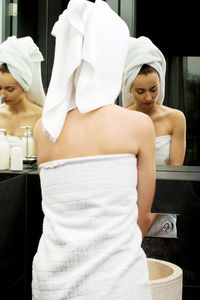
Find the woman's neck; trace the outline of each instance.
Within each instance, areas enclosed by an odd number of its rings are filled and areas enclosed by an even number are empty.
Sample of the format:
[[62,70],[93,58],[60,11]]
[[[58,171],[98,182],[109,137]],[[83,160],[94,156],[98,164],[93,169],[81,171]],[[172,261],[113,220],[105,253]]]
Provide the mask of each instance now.
[[137,111],[142,112],[146,114],[151,117],[155,115],[158,111],[159,109],[157,104],[156,103],[150,107],[147,107],[141,106],[136,103],[134,103],[134,104],[128,107],[128,109]]
[[15,114],[19,114],[25,112],[27,112],[30,108],[32,104],[30,102],[26,97],[23,97],[19,102],[12,105],[9,105],[8,107],[8,111],[9,109],[10,113]]

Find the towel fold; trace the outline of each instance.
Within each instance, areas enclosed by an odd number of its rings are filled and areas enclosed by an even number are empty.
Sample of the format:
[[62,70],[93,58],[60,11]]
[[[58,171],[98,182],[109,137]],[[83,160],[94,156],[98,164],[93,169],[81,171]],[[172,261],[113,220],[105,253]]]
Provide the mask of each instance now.
[[105,1],[98,0],[94,3],[84,0],[70,0],[67,9],[60,15],[58,20],[53,27],[52,34],[56,37],[56,41],[54,63],[50,82],[43,112],[43,124],[44,130],[49,136],[51,141],[55,142],[61,131],[68,111],[77,107],[81,113],[85,113],[103,106],[114,103],[120,91],[124,64],[128,49],[129,31],[126,24],[109,6]]
[[0,65],[6,63],[10,73],[23,89],[26,93],[28,99],[33,102],[41,106],[43,106],[45,95],[42,82],[41,73],[41,61],[43,61],[43,57],[37,46],[29,36],[21,38],[18,38],[15,36],[10,37],[0,45]]
[[142,65],[146,64],[154,68],[158,73],[160,77],[160,91],[159,95],[157,99],[157,103],[162,104],[164,99],[165,91],[165,82],[166,62],[164,57],[161,51],[153,44],[149,38],[143,36],[136,38],[130,37],[128,54],[126,59],[124,71],[124,83],[122,91],[122,102],[124,107],[128,107],[134,103],[133,97],[130,91],[132,84],[134,80],[138,74],[142,66]]

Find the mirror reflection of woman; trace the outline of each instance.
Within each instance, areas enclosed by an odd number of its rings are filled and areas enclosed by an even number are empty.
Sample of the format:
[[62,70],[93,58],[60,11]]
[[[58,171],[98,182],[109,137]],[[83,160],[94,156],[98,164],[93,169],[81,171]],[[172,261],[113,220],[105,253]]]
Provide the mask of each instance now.
[[42,55],[36,45],[30,37],[18,38],[14,36],[9,38],[0,45],[0,95],[2,102],[0,106],[0,128],[6,129],[8,140],[11,146],[15,144],[19,143],[19,139],[23,136],[25,129],[20,127],[27,126],[31,126],[31,132],[33,132],[35,124],[42,114],[42,108],[45,96],[42,84],[40,64],[43,59]]
[[[155,161],[156,165],[182,165],[184,161],[186,145],[186,123],[184,114],[179,110],[162,105],[164,99],[165,89],[165,83],[166,61],[161,51],[146,37],[143,36],[138,38],[130,38],[129,49],[125,64],[124,73],[124,84],[122,94],[122,98],[123,106],[130,110],[139,111],[148,115],[153,121],[155,132],[155,144],[156,148],[155,155]],[[163,219],[167,215],[152,214],[151,224],[151,228],[147,235],[150,236],[159,236],[163,231]],[[169,215],[168,218],[170,218],[173,223],[176,222],[176,215]]]
[[125,74],[123,94],[123,106],[131,110],[140,111],[150,116],[154,125],[156,137],[156,151],[155,160],[157,165],[161,165],[165,164],[172,165],[182,165],[184,161],[186,145],[186,123],[184,114],[179,110],[162,105],[164,97],[165,79],[165,73],[166,65],[164,57],[159,49],[146,37],[142,37],[138,38],[130,38],[129,51],[127,58],[124,72]]
[[3,102],[0,106],[0,128],[6,128],[8,135],[15,136],[21,136],[24,129],[21,128],[21,126],[29,125],[33,131],[33,129],[36,122],[41,116],[42,112],[42,107],[29,101],[24,90],[22,88],[10,73],[8,69],[6,64],[0,66],[0,95]]

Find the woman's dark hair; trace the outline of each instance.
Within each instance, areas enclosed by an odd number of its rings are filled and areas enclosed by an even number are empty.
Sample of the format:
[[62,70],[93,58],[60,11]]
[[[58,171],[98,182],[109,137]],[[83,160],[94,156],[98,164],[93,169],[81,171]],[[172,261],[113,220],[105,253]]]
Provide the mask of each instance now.
[[158,73],[154,68],[146,64],[142,65],[142,66],[138,74],[139,76],[139,74],[142,75],[146,75],[150,73],[157,72]]
[[3,73],[10,73],[8,68],[7,65],[8,64],[3,63],[5,64],[0,65],[0,72]]

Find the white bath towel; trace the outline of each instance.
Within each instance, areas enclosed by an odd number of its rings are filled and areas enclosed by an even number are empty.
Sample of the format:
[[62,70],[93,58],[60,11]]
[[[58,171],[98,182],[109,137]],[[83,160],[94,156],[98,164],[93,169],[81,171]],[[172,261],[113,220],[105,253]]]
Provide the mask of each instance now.
[[170,151],[171,139],[171,135],[166,135],[162,136],[156,137],[155,144],[156,144],[155,161],[156,165],[169,165],[170,161]]
[[161,83],[160,88],[160,93],[157,99],[158,104],[162,104],[163,103],[165,91],[165,82],[166,62],[164,57],[161,51],[153,44],[149,38],[143,36],[136,38],[130,37],[128,54],[126,59],[124,71],[124,83],[122,93],[122,102],[124,107],[127,107],[134,103],[133,97],[130,91],[132,84],[134,80],[138,74],[143,64],[147,64],[155,69],[159,73]]
[[23,89],[26,93],[28,99],[33,102],[41,106],[43,106],[45,95],[42,82],[41,73],[41,61],[43,61],[43,57],[37,46],[33,41],[31,37],[27,36],[22,38],[18,38],[15,36],[10,37],[0,45],[0,65],[4,63],[6,64],[11,74]]
[[40,174],[42,191],[42,206],[44,213],[43,231],[33,263],[32,299],[49,300],[134,300],[151,300],[148,279],[148,273],[146,257],[141,247],[142,236],[137,223],[138,212],[137,205],[137,158],[131,154],[116,154],[114,155],[104,155],[58,160],[44,163],[40,165],[41,172]]
[[52,142],[55,142],[61,131],[68,111],[77,107],[81,113],[85,113],[103,106],[114,103],[120,91],[124,64],[128,49],[129,35],[129,31],[127,26],[123,20],[112,10],[106,2],[98,0],[94,3],[84,0],[70,0],[68,7],[60,16],[53,28],[52,33],[56,38],[55,56],[51,79],[43,112],[43,123],[44,129],[49,136]]

